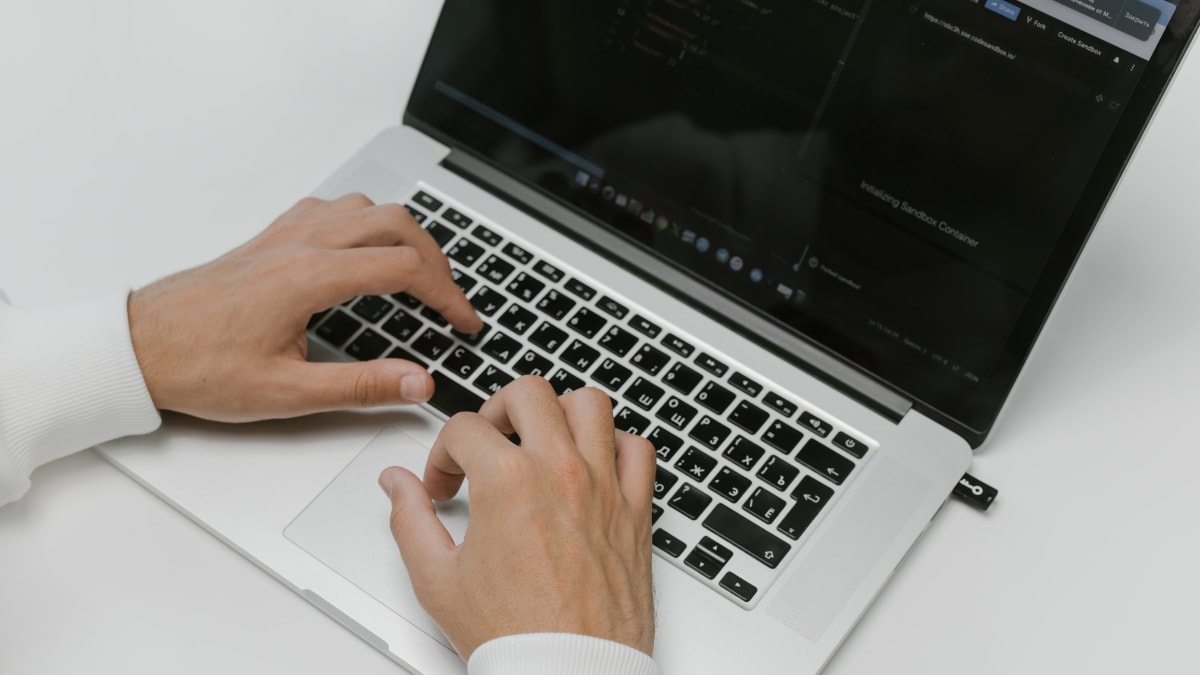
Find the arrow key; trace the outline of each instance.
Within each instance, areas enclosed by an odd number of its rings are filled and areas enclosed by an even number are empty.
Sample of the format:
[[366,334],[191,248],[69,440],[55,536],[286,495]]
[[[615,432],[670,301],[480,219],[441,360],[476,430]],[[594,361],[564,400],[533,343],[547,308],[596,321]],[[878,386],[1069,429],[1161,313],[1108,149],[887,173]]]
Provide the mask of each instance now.
[[721,587],[736,597],[744,602],[751,602],[758,589],[733,573],[729,572],[724,575],[719,583]]
[[662,529],[658,529],[653,532],[652,538],[654,546],[665,552],[669,556],[675,558],[679,557],[687,547],[687,545],[670,533]]

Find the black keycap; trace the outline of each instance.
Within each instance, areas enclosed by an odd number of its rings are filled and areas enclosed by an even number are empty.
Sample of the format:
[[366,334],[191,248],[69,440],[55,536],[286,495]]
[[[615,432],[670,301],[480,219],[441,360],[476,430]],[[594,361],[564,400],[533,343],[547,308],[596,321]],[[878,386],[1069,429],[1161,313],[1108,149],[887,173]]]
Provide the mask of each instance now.
[[760,519],[769,524],[781,515],[787,503],[781,498],[769,492],[764,488],[758,487],[744,505],[743,509]]
[[545,283],[526,273],[522,272],[505,288],[511,293],[519,299],[530,304],[545,287]]
[[781,491],[786,489],[799,474],[800,470],[777,455],[770,455],[757,475],[765,482]]
[[667,334],[661,341],[665,347],[685,358],[689,357],[694,352],[694,348],[691,344],[679,337],[673,334]]
[[339,310],[333,313],[316,331],[317,335],[327,342],[335,346],[340,347],[346,343],[362,325],[359,321]]
[[599,351],[578,340],[574,340],[560,356],[562,361],[573,368],[583,373],[587,372],[600,356]]
[[384,323],[381,327],[384,331],[391,335],[399,341],[406,342],[424,325],[419,319],[409,314],[403,310],[398,310],[395,314]]
[[475,269],[475,272],[488,281],[498,286],[504,283],[515,270],[514,265],[496,255],[491,255]]
[[438,222],[434,221],[427,226],[426,230],[437,243],[439,247],[444,249],[449,242],[453,240],[456,235],[454,231]]
[[598,383],[616,393],[632,375],[632,371],[613,360],[605,358],[601,363],[592,376]]
[[395,307],[387,300],[378,296],[364,296],[351,308],[353,313],[370,323],[375,323],[387,316]]
[[617,429],[636,435],[642,435],[649,426],[650,421],[626,406],[622,408],[614,417],[614,422]]
[[707,415],[702,417],[692,430],[689,436],[714,451],[719,449],[730,435],[730,428]]
[[799,539],[824,507],[833,498],[833,490],[816,479],[807,475],[799,484],[791,496],[797,501],[793,508],[778,525],[778,530],[786,536],[792,539]]
[[651,375],[655,375],[666,366],[669,361],[669,356],[665,353],[657,349],[650,345],[643,345],[635,354],[631,359],[634,364],[641,369]]
[[452,278],[456,284],[464,294],[468,293],[478,284],[477,280],[456,267],[452,269]]
[[727,572],[722,578],[719,583],[720,587],[724,589],[739,599],[747,603],[752,600],[758,589],[754,586],[731,572]]
[[537,309],[557,320],[560,320],[575,307],[576,302],[564,294],[559,293],[557,290],[551,289],[536,305]]
[[833,430],[833,426],[808,412],[802,412],[799,418],[800,426],[808,429],[816,435],[822,438],[827,437]]
[[450,249],[447,253],[448,257],[460,263],[465,267],[469,268],[483,256],[484,250],[481,246],[465,238],[457,241]]
[[630,387],[623,397],[645,410],[651,410],[664,394],[664,390],[644,378],[639,377]]
[[801,450],[796,459],[813,470],[817,474],[839,485],[843,483],[853,470],[855,464],[851,460],[815,440],[810,440]]
[[402,305],[411,309],[417,309],[422,305],[421,301],[405,293],[399,293],[391,295],[391,297]]
[[791,549],[790,545],[772,535],[748,519],[723,504],[718,504],[703,523],[706,528],[720,536],[768,567],[774,569],[779,565]]
[[634,329],[652,339],[657,337],[660,333],[662,329],[658,325],[639,315],[636,315],[629,320],[628,324]]
[[568,291],[586,301],[592,300],[596,296],[596,291],[589,286],[576,279],[571,278],[564,284],[564,288]]
[[765,453],[764,449],[743,436],[738,436],[730,445],[723,455],[741,469],[748,471],[752,469]]
[[483,353],[491,356],[501,363],[506,364],[516,356],[522,348],[522,344],[518,341],[502,333],[496,333],[482,348]]
[[608,321],[602,316],[593,312],[586,307],[582,307],[574,314],[568,322],[568,326],[585,337],[592,338],[602,330]]
[[522,264],[528,264],[532,259],[532,255],[527,251],[521,247],[512,243],[508,243],[502,250],[505,255]]
[[413,199],[416,203],[432,211],[437,212],[443,207],[443,202],[423,191],[418,191]]
[[682,431],[689,425],[694,418],[697,412],[696,408],[686,403],[677,397],[672,396],[660,407],[656,414],[659,419],[669,424],[676,429]]
[[362,361],[374,359],[379,357],[392,346],[391,340],[369,328],[361,333],[350,345],[345,348],[346,353],[357,359]]
[[693,520],[698,519],[712,501],[712,497],[688,483],[684,483],[667,502],[671,507]]
[[437,360],[447,352],[454,344],[452,339],[448,336],[432,329],[428,329],[412,343],[413,350],[433,361]]
[[530,337],[530,342],[544,349],[552,355],[562,346],[568,336],[566,332],[547,322],[543,322],[533,333]]
[[744,393],[753,398],[758,396],[761,393],[763,386],[743,374],[736,372],[729,377],[730,384]]
[[532,350],[527,350],[520,358],[513,367],[515,371],[522,375],[534,375],[544,377],[549,373],[554,364],[548,359],[543,357]]
[[673,474],[669,471],[661,466],[656,466],[656,473],[654,487],[654,497],[661,500],[667,496],[678,481],[678,477]]
[[407,360],[424,368],[429,367],[425,360],[405,349],[400,347],[396,347],[391,352],[387,354],[387,358]]
[[681,362],[671,367],[663,377],[663,381],[677,390],[686,395],[690,394],[702,379],[702,375]]
[[710,484],[710,489],[730,501],[735,503],[743,497],[752,484],[751,480],[728,467],[722,467],[717,473]]
[[599,339],[599,343],[602,347],[619,356],[624,356],[630,352],[637,343],[638,339],[635,335],[622,329],[618,326],[614,325],[609,328]]
[[719,542],[707,536],[702,538],[696,548],[715,558],[723,564],[729,561],[733,555],[733,551]]
[[657,522],[664,512],[664,509],[656,503],[652,502],[651,507],[651,516],[652,524]]
[[556,283],[562,280],[565,275],[562,271],[545,261],[539,261],[533,265],[533,270],[538,274]]
[[729,420],[739,427],[753,434],[757,432],[768,419],[769,414],[764,410],[747,401],[741,401],[729,415]]
[[473,220],[453,208],[448,208],[442,215],[443,219],[457,227],[464,229],[470,226]]
[[623,319],[627,315],[629,310],[624,305],[604,295],[596,304],[599,309],[619,320]]
[[655,447],[658,459],[663,462],[669,462],[682,447],[683,441],[661,427],[657,427],[646,437]]
[[511,304],[499,318],[498,321],[501,325],[511,330],[518,335],[522,335],[526,332],[533,326],[537,319],[536,314],[516,304]]
[[449,325],[447,320],[436,311],[429,307],[425,307],[420,311],[420,315],[424,317],[431,322],[440,327],[444,327]]
[[717,465],[717,460],[700,449],[693,447],[689,447],[675,464],[676,469],[686,477],[702,484]]
[[451,330],[451,334],[455,337],[467,344],[474,346],[481,344],[491,329],[491,325],[485,324],[478,332],[471,334],[463,333],[457,330]]
[[489,395],[494,394],[508,384],[513,381],[514,377],[498,368],[487,364],[483,369],[479,376],[474,380],[473,385],[478,389]]
[[857,458],[861,458],[865,455],[868,448],[866,444],[840,431],[833,439],[833,444]]
[[312,315],[307,323],[306,330],[311,330],[323,319],[329,314],[331,310],[326,310]]
[[498,310],[507,302],[507,298],[498,292],[486,286],[482,286],[470,300],[471,303],[481,315],[490,317],[495,315]]
[[501,236],[482,225],[478,225],[470,232],[474,237],[493,247],[497,246],[503,242]]
[[714,579],[723,567],[725,563],[716,559],[697,547],[691,551],[685,559],[685,564],[689,567],[695,570],[704,577],[708,579]]
[[687,545],[676,537],[662,529],[656,529],[652,536],[653,545],[671,557],[676,558],[680,556],[686,550]]
[[802,433],[798,430],[784,423],[777,420],[768,426],[762,437],[765,442],[779,450],[786,455],[790,453],[798,444],[802,437]]
[[406,204],[405,207],[416,222],[419,224],[425,223],[428,218],[427,214],[418,209],[410,204]]
[[483,359],[465,347],[456,347],[451,350],[450,354],[442,364],[442,369],[452,373],[465,380],[469,378],[483,363]]
[[485,400],[454,380],[448,375],[438,370],[433,370],[431,374],[435,384],[434,394],[429,402],[431,406],[449,417],[460,412],[477,412]]
[[728,366],[710,355],[702,352],[695,360],[696,364],[716,377],[723,377],[728,370]]
[[695,397],[700,403],[717,414],[722,414],[735,398],[735,394],[731,391],[720,385],[715,382],[708,382]]
[[770,392],[764,397],[763,402],[769,407],[777,411],[786,418],[793,416],[799,410],[797,406],[774,392]]

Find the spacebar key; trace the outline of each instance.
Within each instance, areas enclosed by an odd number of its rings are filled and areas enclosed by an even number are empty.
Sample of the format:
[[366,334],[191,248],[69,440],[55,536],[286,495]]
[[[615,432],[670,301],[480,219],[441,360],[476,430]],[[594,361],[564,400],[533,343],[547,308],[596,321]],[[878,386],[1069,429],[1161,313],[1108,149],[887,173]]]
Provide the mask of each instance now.
[[719,504],[703,522],[704,527],[721,536],[765,565],[774,570],[790,551],[790,545],[772,535],[751,521],[724,505]]
[[435,391],[428,403],[433,407],[448,417],[462,411],[477,412],[485,400],[472,392],[440,371],[434,369],[431,373],[435,384]]

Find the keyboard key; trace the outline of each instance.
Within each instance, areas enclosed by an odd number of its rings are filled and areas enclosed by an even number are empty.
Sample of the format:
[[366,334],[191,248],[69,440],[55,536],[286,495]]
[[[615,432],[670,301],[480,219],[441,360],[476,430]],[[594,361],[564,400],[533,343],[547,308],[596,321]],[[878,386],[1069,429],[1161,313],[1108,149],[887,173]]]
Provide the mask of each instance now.
[[667,354],[650,345],[643,345],[633,356],[632,361],[635,365],[652,376],[655,375],[666,366],[670,359]]
[[854,462],[815,440],[810,440],[801,450],[796,459],[819,475],[830,480],[836,484],[841,485],[854,469]]
[[519,299],[530,304],[537,297],[546,286],[546,284],[529,274],[522,272],[507,286],[507,290]]
[[576,279],[572,278],[564,284],[564,288],[568,291],[586,301],[592,300],[596,296],[596,291],[589,286]]
[[503,259],[496,255],[491,255],[475,269],[475,272],[491,283],[498,286],[504,283],[515,270],[515,266],[511,263]]
[[478,284],[477,280],[456,267],[452,269],[452,278],[456,284],[464,294],[468,293]]
[[693,520],[698,519],[712,501],[712,497],[688,483],[684,483],[667,502],[671,507]]
[[765,482],[781,491],[786,489],[801,471],[782,458],[776,455],[770,455],[757,475]]
[[423,323],[417,318],[409,314],[403,310],[398,310],[390,319],[381,326],[382,330],[402,342],[406,342],[423,327]]
[[551,288],[536,306],[541,311],[556,320],[560,320],[575,307],[576,302],[558,291]]
[[764,398],[763,402],[769,407],[782,414],[785,418],[789,418],[797,413],[798,407],[774,392],[770,392]]
[[800,415],[799,420],[800,426],[808,429],[816,435],[823,438],[827,437],[833,430],[832,426],[826,422],[808,412],[805,412]]
[[682,447],[683,441],[661,427],[657,427],[646,437],[655,447],[658,459],[663,462],[669,462]]
[[423,191],[420,191],[413,197],[413,201],[429,210],[436,212],[440,210],[443,206],[443,202]]
[[734,387],[753,398],[757,397],[762,391],[763,387],[759,383],[740,373],[736,372],[729,377],[729,383]]
[[391,340],[369,328],[361,333],[345,350],[351,356],[362,361],[374,359],[379,357],[392,346]]
[[491,329],[491,325],[485,324],[478,332],[471,334],[467,334],[457,330],[450,330],[452,335],[468,345],[476,346],[482,343],[484,339]]
[[488,394],[494,394],[508,384],[513,381],[514,377],[494,366],[486,365],[479,377],[472,382],[476,388]]
[[418,365],[424,368],[428,368],[428,364],[421,358],[403,348],[397,347],[387,354],[387,358],[394,359],[399,359],[409,361]]
[[448,321],[436,311],[429,307],[425,307],[420,311],[420,315],[424,317],[431,322],[440,327],[444,327],[449,325]]
[[656,473],[654,487],[654,497],[658,499],[665,498],[678,481],[678,477],[673,474],[669,471],[661,466],[656,466]]
[[657,522],[664,512],[664,509],[656,503],[652,502],[651,507],[651,516],[652,524]]
[[524,353],[513,367],[516,372],[522,375],[532,375],[544,377],[549,373],[554,364],[548,359],[541,356],[531,349]]
[[779,565],[791,549],[790,545],[772,535],[748,519],[723,504],[718,504],[703,522],[703,526],[720,536],[768,567],[774,569]]
[[640,376],[626,392],[624,397],[645,410],[651,410],[661,398],[665,392],[654,384]]
[[833,444],[857,458],[862,458],[866,453],[868,446],[865,444],[842,432],[838,432],[833,439]]
[[635,412],[630,407],[622,407],[620,411],[614,416],[614,422],[617,429],[636,435],[642,435],[649,426],[651,421]]
[[702,375],[681,362],[675,364],[663,377],[663,381],[685,395],[689,395],[702,379]]
[[695,397],[700,403],[717,414],[722,414],[735,398],[735,394],[731,391],[720,385],[715,382],[708,382]]
[[657,337],[660,333],[662,329],[658,325],[639,315],[635,315],[628,323],[634,329],[652,339]]
[[621,320],[627,315],[629,310],[624,305],[604,295],[596,304],[598,308],[617,319]]
[[395,307],[387,300],[378,296],[364,296],[352,308],[352,312],[370,323],[375,323],[387,316]]
[[512,243],[508,243],[502,250],[503,253],[521,264],[528,264],[533,258],[531,254],[521,247]]
[[723,377],[728,370],[728,366],[722,362],[705,353],[702,353],[695,358],[696,364],[716,377]]
[[792,539],[799,539],[824,507],[833,498],[833,490],[816,479],[807,475],[799,484],[791,496],[797,500],[791,511],[777,526],[780,532]]
[[473,265],[481,258],[485,251],[481,246],[465,238],[457,241],[446,254],[449,258],[462,264],[464,267],[469,268]]
[[562,345],[569,336],[566,332],[547,322],[543,322],[533,333],[529,338],[532,343],[544,349],[551,354],[554,354]]
[[405,293],[399,293],[391,295],[391,297],[402,305],[411,309],[416,309],[422,306],[421,301]]
[[711,450],[717,451],[728,437],[730,433],[730,428],[706,415],[702,417],[689,434],[690,437],[706,446]]
[[735,503],[747,492],[752,484],[751,480],[728,467],[722,467],[709,485],[710,490]]
[[536,314],[516,304],[511,304],[500,317],[498,321],[501,325],[511,330],[518,335],[522,335],[526,332],[533,326],[537,319]]
[[599,351],[576,339],[560,356],[561,360],[568,365],[583,373],[587,372],[600,356]]
[[685,358],[690,357],[694,351],[694,347],[689,343],[673,334],[667,334],[661,341],[665,347]]
[[592,376],[598,383],[616,393],[632,375],[632,371],[613,360],[605,358]]
[[717,460],[700,449],[693,447],[689,447],[674,465],[682,474],[698,483],[703,483],[717,464]]
[[572,317],[568,322],[568,326],[585,337],[592,338],[602,330],[608,321],[602,316],[595,313],[586,307],[581,307]]
[[738,436],[730,445],[723,455],[740,468],[747,471],[751,470],[765,453],[764,449],[743,436]]
[[522,344],[518,341],[502,333],[498,333],[482,347],[482,352],[494,358],[502,364],[506,364],[518,354],[522,348]]
[[777,420],[768,426],[762,437],[765,442],[787,455],[796,447],[803,436],[800,431],[784,423]]
[[500,245],[503,240],[499,235],[482,225],[478,225],[470,232],[474,237],[493,247]]
[[425,229],[437,243],[440,248],[444,249],[449,242],[453,240],[456,235],[454,231],[438,222],[435,221],[430,223]]
[[624,330],[618,326],[614,325],[605,332],[600,339],[599,343],[602,347],[619,356],[626,356],[636,345],[638,340],[635,335]]
[[723,564],[729,561],[733,555],[733,551],[719,542],[707,536],[702,538],[696,548],[719,561]]
[[481,315],[490,317],[495,315],[503,305],[507,302],[507,298],[498,292],[486,286],[482,286],[470,300],[471,303]]
[[428,215],[410,204],[406,204],[405,207],[413,218],[418,224],[424,224],[428,219]]
[[437,361],[442,356],[454,345],[453,340],[448,336],[432,329],[427,329],[412,345],[413,350],[433,361]]
[[756,434],[769,417],[769,414],[764,410],[747,401],[741,401],[734,409],[729,416],[730,421],[736,425],[752,434]]
[[466,216],[453,208],[449,208],[442,214],[442,218],[446,221],[462,229],[469,227],[473,223],[472,219]]
[[584,388],[587,382],[560,367],[553,375],[547,378],[552,387],[559,396]]
[[306,330],[311,330],[325,318],[329,314],[331,310],[326,310],[312,315],[307,323]]
[[448,417],[461,412],[477,412],[485,400],[470,391],[440,370],[433,370],[431,374],[435,384],[434,393],[428,404]]
[[533,265],[533,270],[538,274],[556,283],[562,280],[565,275],[562,271],[545,261],[539,261]]
[[744,505],[743,509],[768,524],[772,523],[783,511],[787,503],[781,498],[769,492],[764,488],[758,487]]
[[677,397],[672,396],[661,406],[656,415],[659,419],[682,431],[689,425],[696,415],[697,411],[694,407],[684,402]]
[[692,550],[685,559],[685,564],[689,567],[695,570],[704,577],[708,579],[714,579],[726,563],[716,559],[699,548]]
[[474,373],[483,363],[483,359],[465,347],[457,347],[451,350],[450,354],[442,364],[442,369],[452,373],[465,380],[471,377]]
[[747,603],[752,600],[758,589],[753,585],[731,572],[727,572],[722,578],[719,583],[720,587],[724,589],[739,599]]
[[360,322],[338,309],[316,331],[317,335],[327,342],[337,347],[343,346],[362,326]]
[[655,547],[661,550],[671,557],[676,558],[680,556],[687,548],[686,544],[673,535],[660,528],[655,530],[652,536],[652,540]]

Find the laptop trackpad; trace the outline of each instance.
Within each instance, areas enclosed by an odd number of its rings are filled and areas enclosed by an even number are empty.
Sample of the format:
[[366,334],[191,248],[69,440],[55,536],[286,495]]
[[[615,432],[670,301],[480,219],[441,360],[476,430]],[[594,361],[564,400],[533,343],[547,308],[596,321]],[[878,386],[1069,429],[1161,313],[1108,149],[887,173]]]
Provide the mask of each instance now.
[[[352,583],[449,648],[450,644],[421,608],[412,590],[409,578],[389,528],[390,504],[376,482],[382,470],[390,466],[401,466],[422,477],[429,448],[395,426],[381,431],[299,515],[284,531],[286,537]],[[438,504],[438,513],[455,541],[461,543],[468,520],[466,486],[454,500]]]

